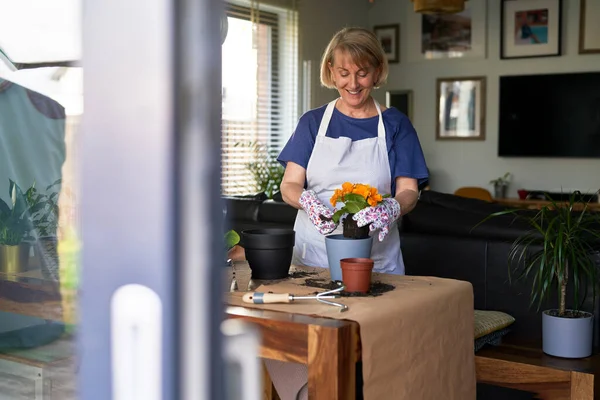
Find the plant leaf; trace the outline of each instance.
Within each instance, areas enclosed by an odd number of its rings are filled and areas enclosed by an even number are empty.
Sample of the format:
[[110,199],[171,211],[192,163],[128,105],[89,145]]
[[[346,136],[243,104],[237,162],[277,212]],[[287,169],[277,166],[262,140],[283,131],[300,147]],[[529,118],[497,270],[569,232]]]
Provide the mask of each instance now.
[[343,208],[347,209],[348,212],[354,214],[365,208],[365,206],[356,202],[351,201],[347,201],[349,202],[346,202],[344,207]]
[[228,250],[235,246],[236,245],[240,242],[240,238],[239,234],[235,231],[233,230],[229,230],[224,234],[225,245],[227,249]]
[[342,215],[346,213],[345,207],[342,208],[334,213],[332,217],[333,222],[338,223]]
[[362,205],[363,208],[367,206],[368,206],[368,204],[366,200],[363,196],[357,194],[351,193],[344,195],[344,203],[346,204],[349,202],[358,203],[356,204]]

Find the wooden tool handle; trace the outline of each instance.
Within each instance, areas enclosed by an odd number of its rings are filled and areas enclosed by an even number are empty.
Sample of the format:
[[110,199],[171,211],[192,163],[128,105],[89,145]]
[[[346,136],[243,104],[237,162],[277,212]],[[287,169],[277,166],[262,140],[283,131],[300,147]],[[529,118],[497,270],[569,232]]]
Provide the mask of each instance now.
[[247,303],[261,304],[272,303],[290,303],[292,300],[291,296],[287,293],[280,294],[272,293],[252,292],[254,293],[247,293],[243,295],[242,300]]

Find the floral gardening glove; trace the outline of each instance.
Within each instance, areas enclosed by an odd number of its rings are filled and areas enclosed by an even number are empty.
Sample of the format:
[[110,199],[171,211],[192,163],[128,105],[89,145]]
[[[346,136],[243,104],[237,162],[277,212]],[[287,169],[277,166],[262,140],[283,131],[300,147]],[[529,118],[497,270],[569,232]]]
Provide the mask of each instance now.
[[330,233],[336,229],[337,224],[331,220],[333,212],[319,200],[314,191],[310,190],[305,190],[300,197],[299,202],[302,207],[306,212],[310,220],[319,232],[324,235]]
[[401,213],[401,207],[397,200],[393,198],[386,198],[377,206],[365,208],[356,213],[353,218],[358,223],[356,224],[360,227],[370,224],[370,232],[380,228],[379,237],[379,241],[381,242],[389,232],[389,228],[399,217]]

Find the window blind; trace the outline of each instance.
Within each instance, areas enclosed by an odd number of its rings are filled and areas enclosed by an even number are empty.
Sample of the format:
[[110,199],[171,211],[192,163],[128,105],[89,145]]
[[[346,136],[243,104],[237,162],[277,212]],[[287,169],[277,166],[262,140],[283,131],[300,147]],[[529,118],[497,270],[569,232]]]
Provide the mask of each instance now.
[[254,194],[262,190],[271,195],[283,171],[274,160],[297,124],[298,111],[298,18],[295,1],[280,0],[278,6],[254,1],[237,1],[226,5],[229,30],[223,46],[223,74],[222,163],[222,195]]

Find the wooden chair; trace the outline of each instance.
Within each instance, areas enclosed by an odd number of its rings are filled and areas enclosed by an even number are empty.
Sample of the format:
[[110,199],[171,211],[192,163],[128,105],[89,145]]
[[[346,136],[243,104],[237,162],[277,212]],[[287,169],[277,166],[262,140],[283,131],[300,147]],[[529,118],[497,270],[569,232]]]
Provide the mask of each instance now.
[[479,187],[461,187],[454,192],[454,195],[467,198],[471,198],[478,199],[490,202],[494,201],[491,194],[487,189]]

